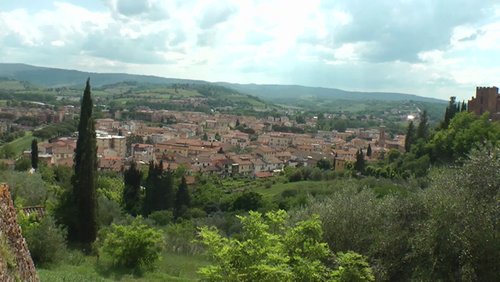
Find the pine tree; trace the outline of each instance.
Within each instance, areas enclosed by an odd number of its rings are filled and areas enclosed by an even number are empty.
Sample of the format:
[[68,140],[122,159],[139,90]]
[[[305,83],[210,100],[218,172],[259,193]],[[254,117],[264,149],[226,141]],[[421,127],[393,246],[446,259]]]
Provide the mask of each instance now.
[[82,100],[81,107],[80,119],[78,127],[78,136],[74,160],[74,174],[72,178],[73,191],[71,199],[74,205],[75,211],[75,216],[74,220],[68,227],[68,232],[69,238],[88,246],[96,239],[97,233],[97,203],[96,196],[97,152],[95,126],[92,116],[93,103],[91,97],[90,79],[88,79]]
[[184,176],[182,178],[176,194],[176,198],[174,206],[174,216],[177,218],[182,216],[189,207],[190,205],[190,196],[186,180]]
[[134,162],[132,162],[130,168],[124,172],[124,189],[123,193],[124,209],[130,214],[134,216],[138,215],[141,210],[141,186],[142,172],[137,168],[137,164]]
[[420,118],[420,120],[417,130],[416,136],[417,140],[420,139],[426,139],[428,135],[428,117],[427,112],[428,111],[424,110]]
[[408,126],[405,138],[405,145],[404,143],[405,151],[408,152],[409,152],[414,141],[415,130],[413,122],[411,120]]
[[33,139],[31,145],[31,165],[34,170],[38,169],[38,150],[37,139]]
[[371,157],[372,153],[372,151],[371,144],[369,144],[367,148],[366,156]]

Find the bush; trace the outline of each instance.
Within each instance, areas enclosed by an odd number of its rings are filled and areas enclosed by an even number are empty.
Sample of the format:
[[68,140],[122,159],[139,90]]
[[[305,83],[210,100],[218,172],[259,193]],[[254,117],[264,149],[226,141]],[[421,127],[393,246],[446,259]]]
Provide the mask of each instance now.
[[48,196],[47,186],[39,174],[28,174],[25,172],[5,171],[0,174],[0,181],[8,183],[14,201],[16,205],[26,206],[43,205]]
[[161,232],[149,227],[141,222],[142,218],[138,217],[129,225],[117,225],[113,224],[105,236],[102,247],[99,249],[99,253],[104,255],[104,260],[110,260],[113,267],[118,268],[122,268],[136,272],[155,268],[155,263],[159,260],[163,247],[163,237]]
[[124,215],[121,208],[118,203],[105,197],[106,196],[99,195],[98,200],[97,221],[100,227],[107,226],[116,221],[122,218]]
[[164,210],[160,210],[162,211],[155,211],[151,213],[148,217],[148,219],[151,219],[154,223],[156,225],[160,226],[164,226],[172,222],[173,222],[174,219],[172,211]]
[[202,250],[201,246],[193,243],[196,233],[196,229],[194,225],[189,221],[185,221],[175,224],[169,224],[165,230],[165,239],[166,247],[167,251],[174,253],[183,254],[187,254],[191,255],[200,253]]
[[57,227],[52,217],[46,216],[40,220],[33,217],[29,217],[21,213],[19,217],[20,218],[19,222],[23,231],[23,235],[25,238],[32,258],[35,264],[40,265],[56,264],[61,261],[65,253],[66,247],[66,233],[64,229]]
[[206,247],[213,264],[200,268],[198,272],[205,281],[331,281],[334,275],[339,276],[337,272],[352,274],[347,278],[355,278],[351,280],[339,280],[343,281],[374,281],[371,270],[363,257],[353,253],[351,257],[339,261],[340,266],[337,270],[330,268],[331,253],[326,243],[322,242],[323,234],[319,217],[315,216],[290,226],[287,221],[288,216],[285,211],[280,210],[263,215],[257,212],[250,212],[248,216],[237,216],[243,225],[243,230],[238,238],[229,238],[220,235],[219,231],[215,228],[201,227],[199,234],[201,241]]
[[243,211],[257,210],[263,206],[263,202],[262,195],[258,193],[254,192],[245,192],[237,198],[236,199],[233,204],[233,210],[245,210]]

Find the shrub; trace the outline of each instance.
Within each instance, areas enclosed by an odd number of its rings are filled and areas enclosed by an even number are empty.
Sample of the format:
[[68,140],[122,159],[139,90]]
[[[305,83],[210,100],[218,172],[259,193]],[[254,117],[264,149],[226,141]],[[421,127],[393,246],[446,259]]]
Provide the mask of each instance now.
[[61,261],[65,253],[66,247],[66,233],[64,229],[57,227],[52,217],[46,216],[40,220],[33,217],[29,217],[21,213],[19,217],[19,221],[23,231],[23,235],[25,238],[32,258],[35,264],[39,265],[56,264]]
[[163,237],[161,232],[149,227],[141,222],[141,217],[134,220],[130,225],[119,225],[113,224],[110,230],[105,236],[102,247],[100,248],[99,253],[104,255],[105,260],[110,259],[113,267],[120,268],[135,271],[133,272],[147,270],[154,268],[155,264],[159,259],[163,246]]
[[329,267],[328,261],[333,257],[327,244],[322,242],[323,234],[319,217],[315,215],[306,220],[298,222],[291,226],[287,224],[287,213],[282,210],[263,215],[257,212],[250,212],[248,216],[238,216],[243,226],[242,232],[238,238],[228,238],[220,235],[216,228],[202,227],[199,234],[203,243],[206,247],[213,264],[200,268],[198,272],[205,281],[331,281],[337,271],[356,274],[360,273],[366,276],[348,276],[354,278],[368,278],[364,280],[339,280],[343,281],[374,281],[373,276],[364,258],[358,255],[348,261],[340,260],[339,263],[342,268],[336,270]]
[[106,196],[99,195],[98,200],[97,221],[100,227],[107,226],[116,221],[122,218],[124,215],[121,208],[118,203],[105,197]]
[[148,217],[148,219],[151,219],[154,223],[156,225],[160,226],[164,226],[172,222],[173,222],[174,219],[172,211],[164,210],[160,210],[162,211],[155,211],[151,213]]
[[257,210],[263,206],[263,202],[262,195],[258,193],[254,192],[245,192],[237,198],[236,199],[233,204],[233,210],[243,210],[247,211],[252,210]]
[[200,253],[202,249],[200,245],[193,243],[196,233],[196,229],[194,225],[189,221],[185,221],[175,224],[171,224],[166,227],[165,232],[165,238],[166,248],[169,252],[183,254],[195,254]]

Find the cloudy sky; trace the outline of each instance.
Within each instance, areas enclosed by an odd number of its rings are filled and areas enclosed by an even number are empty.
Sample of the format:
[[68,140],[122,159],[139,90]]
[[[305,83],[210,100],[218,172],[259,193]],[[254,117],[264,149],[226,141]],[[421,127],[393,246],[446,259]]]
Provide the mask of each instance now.
[[212,1],[108,0],[94,1],[0,0],[0,62],[12,62],[99,72],[123,72],[171,77],[247,83],[294,84],[340,88],[348,90],[397,91],[446,99],[452,94],[464,99],[473,94],[476,85],[489,86],[500,85],[500,2],[496,0],[343,0],[339,1],[329,0],[264,0]]

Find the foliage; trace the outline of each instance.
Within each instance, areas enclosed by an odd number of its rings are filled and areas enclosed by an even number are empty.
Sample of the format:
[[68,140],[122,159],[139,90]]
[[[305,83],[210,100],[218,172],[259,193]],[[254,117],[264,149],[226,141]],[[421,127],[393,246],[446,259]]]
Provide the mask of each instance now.
[[123,198],[124,184],[121,178],[117,176],[107,175],[100,174],[97,179],[97,189],[98,195],[102,195],[120,205],[123,203]]
[[55,137],[64,136],[68,136],[74,133],[77,129],[77,121],[75,120],[66,120],[61,123],[53,124],[51,124],[46,126],[33,132],[33,136],[42,139],[50,139]]
[[404,147],[405,147],[405,152],[409,152],[411,148],[411,147],[415,141],[415,128],[413,122],[414,121],[410,121],[408,125],[407,131],[406,131]]
[[134,216],[140,213],[142,206],[141,184],[142,176],[142,172],[137,168],[137,164],[134,162],[132,162],[129,169],[124,172],[124,179],[123,202],[123,206],[125,210],[129,213]]
[[29,170],[31,167],[31,163],[30,159],[29,159],[25,157],[21,157],[15,161],[15,165],[14,169],[17,171],[25,172]]
[[313,236],[308,236],[308,240],[301,242],[301,237],[306,234],[313,235],[321,235],[321,228],[318,220],[314,219],[291,228],[285,228],[286,213],[282,211],[269,213],[264,218],[261,213],[251,212],[248,217],[239,217],[243,227],[240,240],[222,237],[215,228],[201,227],[200,232],[200,238],[207,248],[207,252],[215,264],[201,268],[199,272],[205,281],[289,281],[296,280],[307,273],[309,281],[328,279],[327,267],[321,262],[329,257],[329,251],[326,245]]
[[65,254],[66,246],[66,231],[56,225],[52,217],[47,215],[40,219],[32,216],[28,216],[21,212],[19,215],[19,223],[23,231],[23,235],[26,240],[31,256],[36,265],[40,265],[57,264],[62,260]]
[[367,255],[372,263],[374,272],[379,281],[407,281],[411,280],[424,281],[494,281],[496,273],[494,262],[499,250],[498,223],[500,183],[498,176],[500,169],[500,148],[487,147],[481,151],[472,153],[462,167],[435,169],[430,173],[431,182],[426,189],[421,189],[416,181],[406,182],[406,193],[385,193],[381,195],[353,183],[346,183],[341,191],[331,194],[327,199],[316,199],[309,205],[294,213],[295,221],[307,218],[312,214],[319,214],[323,223],[324,237],[334,252],[354,251]]
[[5,182],[9,185],[10,193],[11,191],[12,198],[16,205],[25,206],[29,206],[44,205],[46,200],[49,196],[48,187],[39,174],[29,174],[26,172],[9,171],[5,171],[0,173],[0,181]]
[[158,225],[159,226],[164,226],[174,221],[174,216],[172,212],[173,211],[163,210],[160,211],[155,211],[151,213],[147,218],[153,220],[154,224]]
[[149,167],[148,176],[145,182],[145,195],[143,209],[145,215],[149,215],[153,211],[173,209],[174,200],[173,181],[173,174],[171,170],[163,171],[163,164],[161,161],[158,163],[151,162]]
[[416,133],[416,139],[427,139],[429,132],[428,133],[429,129],[428,120],[427,110],[424,110],[422,114],[420,116],[420,121],[417,128]]
[[195,226],[192,222],[186,221],[181,221],[183,222],[173,224],[169,224],[165,229],[165,243],[167,251],[172,253],[183,254],[199,254],[203,251],[203,247],[195,241],[197,230]]
[[362,149],[359,149],[356,153],[356,160],[354,164],[354,168],[356,171],[360,173],[364,173],[365,169],[365,158]]
[[69,213],[66,218],[68,221],[64,222],[68,228],[68,236],[69,240],[81,243],[89,247],[91,242],[95,241],[97,234],[97,194],[96,190],[97,166],[97,153],[95,129],[95,125],[92,116],[93,103],[91,98],[90,83],[88,78],[82,99],[80,119],[78,126],[78,136],[74,160],[74,174],[71,181],[73,186],[73,190],[67,190],[68,194],[63,199],[66,201],[65,205]]
[[258,193],[254,192],[244,192],[244,193],[237,197],[233,203],[233,207],[232,205],[233,210],[237,210],[250,211],[252,210],[255,211],[264,206],[263,202],[262,195]]
[[163,245],[163,238],[162,234],[154,229],[149,227],[141,222],[141,218],[137,218],[129,225],[120,225],[112,224],[111,228],[106,235],[98,252],[110,260],[113,267],[126,269],[138,272],[151,269],[155,267],[155,263],[159,260]]
[[200,268],[199,272],[203,281],[329,281],[333,279],[333,272],[327,263],[333,258],[326,244],[321,242],[322,238],[321,222],[317,216],[297,223],[291,227],[286,224],[287,216],[285,211],[281,210],[263,215],[257,212],[250,212],[248,216],[238,216],[243,226],[239,239],[235,238],[227,238],[220,235],[216,229],[207,227],[202,227],[199,234],[203,244],[207,247],[207,252],[215,264]]
[[190,206],[191,201],[189,192],[185,177],[183,176],[182,175],[181,182],[177,191],[174,206],[174,215],[176,218],[180,217],[184,214],[185,214],[187,210]]
[[437,132],[431,139],[425,148],[429,152],[432,161],[444,163],[466,157],[469,152],[475,148],[480,148],[489,142],[495,146],[500,139],[500,123],[490,121],[487,113],[478,118],[472,113],[462,112],[457,114],[450,122],[448,127]]
[[115,200],[110,199],[103,195],[99,195],[98,198],[97,221],[99,227],[107,226],[114,222],[118,221],[119,219],[123,218],[122,210],[119,204]]
[[317,162],[316,166],[321,169],[324,170],[330,170],[332,167],[332,165],[330,161],[326,159],[321,159]]
[[36,170],[37,168],[38,170],[38,146],[37,139],[33,139],[32,141],[31,148],[31,167]]
[[366,260],[366,258],[361,255],[354,252],[338,252],[337,257],[338,269],[334,270],[333,275],[334,279],[339,282],[370,281],[375,281],[375,278],[369,265]]
[[15,151],[12,145],[11,144],[7,144],[3,146],[2,147],[0,151],[0,156],[3,158],[9,159],[14,157],[15,155]]

